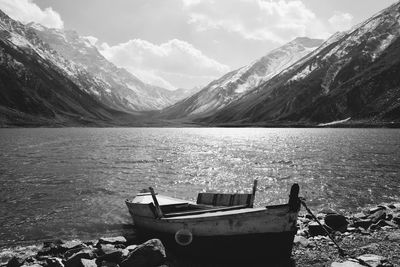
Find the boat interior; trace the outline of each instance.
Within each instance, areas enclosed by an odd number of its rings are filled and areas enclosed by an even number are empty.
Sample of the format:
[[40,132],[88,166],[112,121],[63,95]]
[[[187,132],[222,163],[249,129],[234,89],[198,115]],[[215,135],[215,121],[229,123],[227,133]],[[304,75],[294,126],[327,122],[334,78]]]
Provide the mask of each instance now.
[[197,203],[182,203],[166,205],[161,205],[160,208],[162,212],[164,217],[170,217],[186,215],[193,215],[208,212],[232,210],[238,209],[247,208],[252,206],[252,194],[234,194],[212,193],[198,193]]

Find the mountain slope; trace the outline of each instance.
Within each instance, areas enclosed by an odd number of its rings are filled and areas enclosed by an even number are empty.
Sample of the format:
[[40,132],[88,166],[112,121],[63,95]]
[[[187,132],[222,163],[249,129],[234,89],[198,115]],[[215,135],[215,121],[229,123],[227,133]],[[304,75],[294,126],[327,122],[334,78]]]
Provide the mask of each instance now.
[[333,37],[314,52],[272,79],[242,97],[237,101],[201,121],[211,123],[266,123],[288,121],[288,122],[323,123],[350,118],[353,120],[374,122],[385,121],[400,121],[400,79],[398,74],[400,69],[400,2],[384,10],[347,32]]
[[184,91],[172,91],[155,86],[150,85],[143,82],[125,69],[117,67],[106,59],[91,42],[89,38],[80,36],[74,31],[54,29],[49,29],[39,24],[31,23],[26,26],[31,27],[39,37],[65,58],[80,65],[91,75],[103,83],[103,88],[94,93],[100,98],[98,99],[102,101],[125,110],[143,111],[144,110],[157,110],[171,105],[187,96]]
[[311,52],[321,44],[322,40],[303,37],[294,40],[272,51],[263,57],[249,65],[237,70],[230,72],[219,79],[212,82],[196,94],[162,111],[163,116],[169,118],[174,118],[188,116],[203,116],[214,112],[228,105],[249,91],[268,80]]
[[70,125],[97,125],[110,123],[118,116],[126,116],[122,113],[110,108],[96,100],[88,93],[81,89],[81,84],[89,82],[93,88],[97,85],[91,81],[82,79],[82,83],[78,84],[70,78],[73,72],[84,77],[85,73],[80,73],[74,64],[65,60],[41,41],[35,33],[24,25],[11,19],[4,13],[0,11],[0,125]]

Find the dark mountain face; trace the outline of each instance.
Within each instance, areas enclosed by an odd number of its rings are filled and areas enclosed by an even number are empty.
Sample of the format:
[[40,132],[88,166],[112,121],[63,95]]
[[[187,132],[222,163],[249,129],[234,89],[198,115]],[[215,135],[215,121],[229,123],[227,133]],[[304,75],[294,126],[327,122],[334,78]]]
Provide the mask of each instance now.
[[400,39],[400,2],[374,16],[349,32],[336,35],[310,54],[280,74],[242,96],[239,100],[234,102],[210,116],[199,121],[211,123],[251,123],[286,122],[323,123],[350,118],[357,121],[400,121],[400,93]]
[[[13,20],[0,11],[0,125],[99,125],[111,123],[118,116],[124,115],[124,113],[114,110],[99,102],[81,88],[82,84],[78,84],[72,80],[68,74],[74,67],[53,51],[31,30],[27,28],[22,24]],[[83,80],[89,82],[91,80]]]

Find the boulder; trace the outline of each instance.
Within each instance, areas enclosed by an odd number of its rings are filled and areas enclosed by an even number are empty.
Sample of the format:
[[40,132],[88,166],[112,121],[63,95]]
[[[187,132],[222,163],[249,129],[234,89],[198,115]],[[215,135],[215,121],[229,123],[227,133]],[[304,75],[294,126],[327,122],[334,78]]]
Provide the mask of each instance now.
[[40,256],[45,256],[49,255],[54,256],[64,253],[66,250],[66,249],[61,247],[61,246],[63,243],[63,241],[58,239],[57,240],[49,241],[47,241],[43,243],[43,247],[42,249],[38,251],[37,255]]
[[352,225],[357,228],[360,227],[366,229],[367,229],[372,225],[372,221],[369,219],[366,219],[362,220],[354,221]]
[[127,242],[126,238],[122,236],[118,236],[116,237],[112,237],[104,238],[104,237],[99,239],[97,245],[95,246],[102,244],[109,244],[116,245],[118,244],[125,245]]
[[393,216],[392,221],[399,225],[400,225],[400,213],[397,213],[393,214]]
[[113,262],[119,264],[122,262],[123,256],[123,252],[120,250],[114,250],[116,251],[106,253],[106,254],[100,256],[95,260],[99,263],[101,263],[103,261]]
[[120,250],[113,245],[109,244],[101,244],[97,246],[99,253],[99,255],[102,255],[111,253]]
[[387,262],[386,258],[384,258],[384,257],[372,254],[365,254],[356,258],[359,259],[368,264],[372,267],[377,267],[381,266],[385,263]]
[[400,244],[400,233],[389,233],[387,236],[387,238],[389,241],[396,242],[399,244]]
[[11,258],[8,262],[6,266],[7,267],[19,267],[23,265],[26,259],[27,258],[17,257],[15,256]]
[[385,220],[386,216],[386,214],[385,210],[381,209],[382,210],[379,210],[373,213],[369,216],[367,217],[373,222],[371,223],[375,223],[381,220]]
[[72,249],[81,248],[87,247],[88,246],[81,241],[79,240],[72,240],[70,241],[64,241],[61,245],[60,243],[60,247],[65,249],[68,250]]
[[165,249],[161,241],[157,239],[152,239],[140,245],[134,250],[130,252],[126,260],[122,261],[120,267],[146,267],[159,266],[163,264],[166,258],[166,254]]
[[63,264],[61,259],[56,257],[51,257],[46,259],[46,267],[64,267],[64,264]]
[[82,267],[81,259],[90,259],[88,260],[95,258],[96,255],[95,254],[91,249],[85,249],[83,250],[78,252],[74,254],[67,259],[65,263],[65,267]]
[[354,214],[350,217],[357,219],[364,219],[368,216],[366,214],[362,212],[359,212]]
[[329,208],[325,208],[321,209],[318,213],[327,214],[336,214],[338,213],[334,210]]
[[40,264],[38,263],[35,263],[31,264],[24,264],[20,267],[44,267]]
[[323,235],[323,236],[327,235],[325,231],[324,232],[324,228],[319,225],[319,224],[315,222],[311,222],[308,226],[308,231],[311,237],[312,236]]
[[307,247],[311,245],[313,243],[306,238],[302,236],[296,235],[294,239],[294,244],[296,244],[300,245],[304,247]]
[[356,261],[354,260],[349,260],[347,261],[339,263],[341,262],[334,262],[329,266],[334,267],[364,267],[366,266],[362,265]]
[[332,230],[344,232],[347,228],[348,222],[345,216],[341,215],[336,213],[337,214],[327,214],[324,219],[326,225],[330,227]]
[[377,213],[375,212],[381,211],[386,209],[386,207],[384,206],[379,205],[379,206],[369,209],[369,213],[372,214]]
[[90,259],[81,258],[83,259],[80,259],[80,263],[81,267],[97,267],[97,265],[94,259],[90,260]]
[[104,267],[119,267],[119,265],[117,263],[105,261],[101,261],[103,262],[99,265],[97,266]]
[[137,245],[130,245],[125,248],[126,249],[128,250],[131,251],[137,248],[139,246]]

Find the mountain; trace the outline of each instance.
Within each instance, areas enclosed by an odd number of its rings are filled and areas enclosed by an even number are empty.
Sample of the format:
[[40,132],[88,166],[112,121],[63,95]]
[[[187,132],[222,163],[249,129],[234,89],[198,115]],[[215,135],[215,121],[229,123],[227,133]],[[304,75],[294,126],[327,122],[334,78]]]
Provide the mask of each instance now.
[[294,63],[308,54],[319,46],[324,41],[317,39],[311,39],[306,37],[302,37],[294,40],[272,51],[265,56],[257,60],[251,64],[229,73],[219,79],[212,82],[196,94],[179,102],[172,106],[161,111],[163,117],[172,118],[202,116],[215,112],[232,103],[246,93],[261,84],[267,81]]
[[305,124],[315,124],[342,121],[347,123],[356,122],[365,122],[369,124],[385,122],[391,123],[400,121],[400,16],[400,1],[345,33],[336,34],[312,53],[271,79],[245,94],[241,98],[207,117],[198,120],[207,123],[262,124],[298,123]]
[[102,87],[91,93],[102,102],[119,109],[127,111],[135,111],[156,110],[164,108],[171,105],[187,96],[184,91],[172,91],[145,83],[123,68],[119,68],[107,60],[98,50],[88,37],[80,36],[77,32],[69,30],[51,29],[35,23],[27,24],[42,40],[66,59],[79,65],[87,72],[97,80],[102,83]]
[[92,93],[103,87],[102,82],[92,77],[77,65],[65,59],[40,39],[32,29],[12,19],[0,10],[0,126],[15,125],[106,125],[114,122],[118,117],[135,120],[132,116],[112,108],[94,98]]

